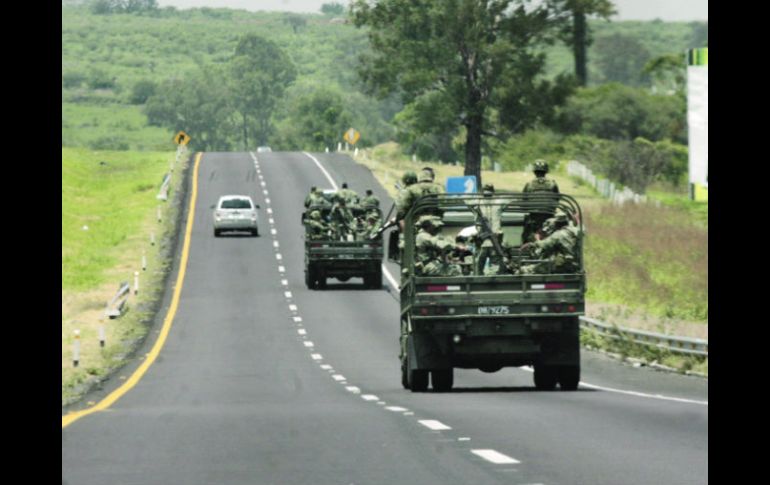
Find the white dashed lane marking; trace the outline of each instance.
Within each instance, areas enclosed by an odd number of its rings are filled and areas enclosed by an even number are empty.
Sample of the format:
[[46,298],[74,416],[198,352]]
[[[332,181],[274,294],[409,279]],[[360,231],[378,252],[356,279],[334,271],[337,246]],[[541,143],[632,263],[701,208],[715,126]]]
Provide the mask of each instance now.
[[332,368],[332,366],[327,364],[324,364],[320,366],[321,369],[326,370],[331,370]]
[[435,431],[448,430],[452,429],[452,428],[436,420],[419,420],[418,422],[422,425],[430,429]]
[[361,398],[367,401],[378,401],[379,399],[380,398],[375,395],[368,394],[362,395]]
[[306,347],[310,348],[314,347],[314,343],[311,341],[304,341],[303,343],[305,346]]
[[297,332],[300,335],[306,335],[307,333],[305,329],[298,329]]
[[322,360],[323,358],[321,354],[317,354],[311,354],[311,358],[314,360]]
[[346,379],[343,375],[337,374],[336,375],[332,375],[332,378],[336,381],[345,381]]
[[285,298],[292,298],[292,293],[290,291],[286,291],[285,293],[284,291]]
[[384,409],[395,412],[401,412],[408,411],[407,409],[402,407],[396,406],[389,406]]
[[293,317],[294,322],[298,323],[301,322],[302,322],[302,318],[297,316],[295,317]]
[[497,464],[516,464],[521,463],[515,459],[491,449],[472,449],[471,452],[492,463]]

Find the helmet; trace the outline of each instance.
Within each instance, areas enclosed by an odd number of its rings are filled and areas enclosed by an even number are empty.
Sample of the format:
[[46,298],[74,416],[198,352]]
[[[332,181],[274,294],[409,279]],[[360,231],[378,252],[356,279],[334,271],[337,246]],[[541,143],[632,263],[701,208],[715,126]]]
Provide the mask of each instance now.
[[423,215],[418,219],[417,224],[418,227],[440,227],[444,224],[440,217],[433,215]]
[[311,212],[309,217],[312,219],[320,219],[321,217],[321,215],[319,211],[315,210]]
[[548,173],[549,169],[548,164],[545,160],[539,159],[534,162],[534,165],[533,172],[539,172]]
[[422,169],[418,178],[418,182],[432,182],[434,179],[434,174],[433,170],[429,167],[426,167]]
[[494,192],[495,190],[493,184],[485,184],[483,187],[482,191],[485,192]]
[[416,173],[411,171],[406,171],[402,176],[402,181],[406,186],[411,185],[417,182],[417,177]]
[[563,213],[557,213],[556,215],[546,220],[543,224],[543,229],[545,232],[549,232],[553,231],[556,227],[560,227],[563,225],[568,223],[569,219],[567,215]]

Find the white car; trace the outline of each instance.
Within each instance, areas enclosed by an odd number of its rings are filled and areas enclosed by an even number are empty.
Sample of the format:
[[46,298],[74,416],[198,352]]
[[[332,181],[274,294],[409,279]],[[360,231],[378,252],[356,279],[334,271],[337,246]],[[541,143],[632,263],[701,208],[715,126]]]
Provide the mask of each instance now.
[[214,236],[217,237],[224,231],[248,231],[254,236],[258,236],[258,217],[257,210],[261,207],[255,204],[249,195],[225,195],[220,197],[217,203],[213,208]]

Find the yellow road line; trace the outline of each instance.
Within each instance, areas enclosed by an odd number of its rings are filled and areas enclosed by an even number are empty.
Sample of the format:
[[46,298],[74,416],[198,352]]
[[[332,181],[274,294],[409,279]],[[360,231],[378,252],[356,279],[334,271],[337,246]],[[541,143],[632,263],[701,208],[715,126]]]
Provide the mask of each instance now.
[[197,187],[198,171],[202,153],[199,152],[196,158],[193,173],[192,190],[179,271],[172,299],[159,336],[152,349],[147,355],[145,360],[136,370],[126,382],[94,406],[62,416],[62,429],[82,417],[98,411],[106,410],[127,392],[134,387],[143,376],[157,357],[164,344],[170,330],[178,305],[186,271],[197,196]]

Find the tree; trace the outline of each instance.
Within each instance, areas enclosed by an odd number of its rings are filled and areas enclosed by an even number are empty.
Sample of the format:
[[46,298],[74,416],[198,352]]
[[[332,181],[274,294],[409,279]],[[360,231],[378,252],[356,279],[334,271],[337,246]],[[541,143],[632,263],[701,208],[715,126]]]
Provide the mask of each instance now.
[[649,60],[644,66],[643,73],[649,76],[652,84],[653,92],[660,90],[668,94],[675,94],[681,96],[686,96],[686,68],[684,55],[680,54],[666,54]]
[[266,145],[271,131],[271,118],[276,108],[283,97],[286,89],[295,79],[298,74],[289,56],[273,42],[253,34],[246,34],[238,43],[234,55],[229,64],[231,78],[230,83],[233,94],[234,110],[239,113],[241,120],[242,141],[245,149],[249,147],[249,133],[253,132],[257,145]]
[[144,104],[150,96],[154,94],[157,88],[156,83],[150,80],[140,80],[133,86],[130,98],[130,104]]
[[597,63],[600,67],[604,82],[618,82],[633,86],[639,86],[643,84],[644,78],[644,68],[651,55],[640,41],[633,37],[621,34],[613,34],[597,39],[595,50],[597,57]]
[[559,37],[566,45],[572,49],[575,63],[575,75],[580,86],[587,86],[587,49],[592,43],[591,33],[586,20],[590,16],[597,16],[606,20],[611,16],[617,13],[612,2],[608,0],[548,0],[547,2],[552,11],[554,20],[559,30]]
[[465,175],[475,175],[481,183],[481,159],[482,137],[492,134],[490,115],[501,85],[511,83],[518,79],[532,80],[543,66],[530,60],[536,57],[532,51],[538,41],[544,40],[548,23],[548,10],[543,6],[524,9],[525,0],[384,0],[374,3],[364,0],[355,0],[350,9],[356,27],[369,27],[370,52],[361,56],[359,72],[368,92],[383,97],[393,92],[400,93],[406,104],[419,100],[423,111],[443,110],[444,125],[456,130],[461,127],[465,130]]
[[334,2],[330,3],[326,3],[321,6],[321,12],[326,15],[333,15],[338,16],[344,14],[344,6],[339,3]]
[[234,115],[230,101],[232,96],[223,80],[228,72],[221,67],[206,66],[182,79],[174,79],[167,81],[160,86],[155,94],[148,98],[144,110],[150,124],[157,126],[165,126],[175,133],[182,130],[192,137],[191,145],[198,150],[231,150],[230,137],[235,128],[232,121]]
[[341,140],[344,133],[352,124],[352,117],[350,112],[346,109],[341,91],[323,87],[310,92],[304,93],[294,100],[288,111],[288,115],[280,127],[280,135],[281,145],[291,149],[322,151],[328,148],[336,147],[337,142]]
[[305,18],[299,15],[293,14],[286,14],[283,21],[291,26],[293,30],[294,34],[297,34],[299,29],[305,26],[307,22]]

